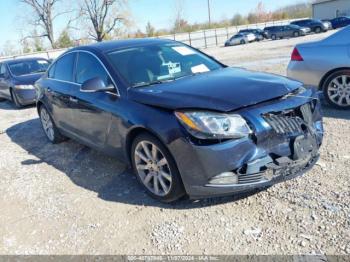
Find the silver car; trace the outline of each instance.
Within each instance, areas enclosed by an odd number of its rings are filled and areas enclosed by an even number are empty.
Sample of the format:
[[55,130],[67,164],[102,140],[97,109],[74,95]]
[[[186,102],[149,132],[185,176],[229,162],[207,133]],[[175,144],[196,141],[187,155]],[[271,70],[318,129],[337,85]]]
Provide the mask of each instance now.
[[288,67],[287,73],[288,77],[304,82],[307,85],[317,86],[324,94],[325,99],[334,107],[345,109],[350,109],[350,25],[325,39],[320,41],[300,44],[295,47],[292,54],[291,60]]
[[232,46],[236,45],[245,44],[252,42],[256,40],[256,38],[254,34],[239,34],[241,33],[237,34],[232,37],[225,42],[225,46]]

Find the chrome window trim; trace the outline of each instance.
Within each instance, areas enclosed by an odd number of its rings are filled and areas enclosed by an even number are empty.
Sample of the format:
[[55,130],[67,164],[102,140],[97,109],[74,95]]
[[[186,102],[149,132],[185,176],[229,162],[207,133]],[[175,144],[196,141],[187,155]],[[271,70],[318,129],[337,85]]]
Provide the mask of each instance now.
[[[120,97],[120,94],[119,89],[111,75],[105,66],[99,58],[93,53],[89,51],[85,50],[71,50],[73,51],[69,51],[63,54],[56,59],[54,63],[53,62],[47,70],[47,73],[55,63],[56,64],[58,60],[65,56],[69,54],[83,52],[83,53],[87,53],[91,55],[101,64],[103,68],[106,72],[110,78],[116,90],[116,94],[111,92],[105,92],[107,93],[115,95],[119,97]],[[73,84],[77,86],[81,86],[81,84],[74,82],[66,81],[53,78],[49,78],[47,74],[47,79],[54,80],[60,82],[66,83]],[[74,73],[75,73],[76,66],[76,62],[75,64]],[[76,61],[77,63],[77,60]]]
[[82,85],[74,82],[72,82],[63,80],[51,78],[47,77],[47,79],[52,80],[59,82],[71,84],[78,86],[80,86]]

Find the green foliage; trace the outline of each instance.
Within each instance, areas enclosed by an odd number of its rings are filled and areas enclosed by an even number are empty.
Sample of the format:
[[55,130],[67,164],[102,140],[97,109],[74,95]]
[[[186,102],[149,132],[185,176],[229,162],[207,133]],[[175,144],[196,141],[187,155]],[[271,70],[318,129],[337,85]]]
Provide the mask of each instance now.
[[68,30],[64,30],[60,35],[56,43],[56,46],[59,48],[66,48],[71,47],[75,44],[74,43],[69,34]]

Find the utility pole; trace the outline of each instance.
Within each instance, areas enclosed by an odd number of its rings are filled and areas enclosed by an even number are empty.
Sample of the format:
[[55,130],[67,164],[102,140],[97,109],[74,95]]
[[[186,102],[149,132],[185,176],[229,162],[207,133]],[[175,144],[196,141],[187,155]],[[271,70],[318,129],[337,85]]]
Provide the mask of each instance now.
[[209,28],[211,28],[211,13],[210,0],[207,0],[208,8],[208,12],[209,24]]

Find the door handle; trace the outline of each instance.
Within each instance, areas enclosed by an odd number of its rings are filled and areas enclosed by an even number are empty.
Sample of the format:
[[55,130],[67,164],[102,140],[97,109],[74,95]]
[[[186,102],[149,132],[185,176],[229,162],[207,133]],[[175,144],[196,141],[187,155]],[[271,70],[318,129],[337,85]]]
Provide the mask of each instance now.
[[78,99],[77,99],[73,97],[69,97],[69,101],[73,103],[78,103]]

